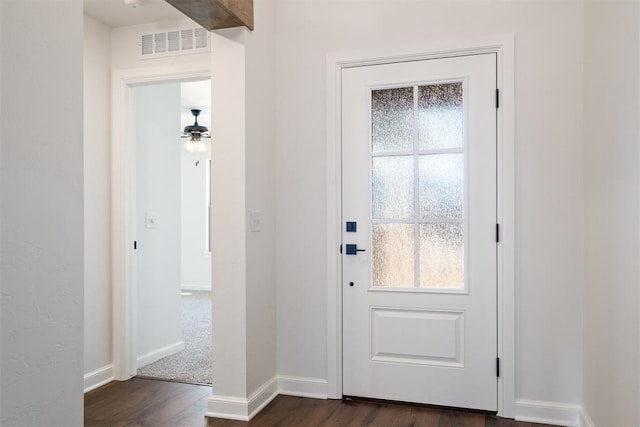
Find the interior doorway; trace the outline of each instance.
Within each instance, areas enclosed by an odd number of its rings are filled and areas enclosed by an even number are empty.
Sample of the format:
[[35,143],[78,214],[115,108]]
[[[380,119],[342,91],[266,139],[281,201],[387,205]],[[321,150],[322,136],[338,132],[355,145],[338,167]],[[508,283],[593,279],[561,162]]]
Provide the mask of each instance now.
[[209,222],[210,139],[201,137],[202,151],[184,149],[191,143],[191,137],[181,140],[181,130],[195,122],[192,110],[200,110],[197,119],[200,125],[210,128],[210,79],[174,81],[134,86],[130,88],[131,124],[128,128],[128,139],[135,147],[132,223],[134,229],[133,274],[133,331],[132,349],[135,363],[132,374],[148,378],[211,385],[211,259],[209,235]]

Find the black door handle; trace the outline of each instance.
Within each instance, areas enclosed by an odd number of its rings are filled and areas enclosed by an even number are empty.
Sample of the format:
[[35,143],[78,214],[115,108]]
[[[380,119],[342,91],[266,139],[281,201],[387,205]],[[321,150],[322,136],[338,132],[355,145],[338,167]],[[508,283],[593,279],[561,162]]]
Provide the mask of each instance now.
[[365,252],[365,249],[359,249],[357,248],[357,244],[346,244],[346,255],[357,255],[357,252]]

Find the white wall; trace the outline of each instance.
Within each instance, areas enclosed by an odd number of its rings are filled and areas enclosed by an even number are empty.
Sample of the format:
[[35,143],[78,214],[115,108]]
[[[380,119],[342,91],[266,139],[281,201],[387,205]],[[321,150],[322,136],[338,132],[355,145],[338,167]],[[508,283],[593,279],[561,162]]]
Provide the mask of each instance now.
[[[181,350],[178,346],[182,340],[180,317],[181,309],[180,293],[181,277],[181,184],[180,95],[180,83],[140,86],[133,89],[135,107],[136,155],[136,240],[138,245],[135,254],[136,281],[135,286],[136,310],[135,338],[138,368],[167,355],[162,349],[174,345],[173,352]],[[152,214],[155,218],[155,227],[147,228],[146,214]]]
[[[488,35],[510,32],[516,33],[517,129],[517,397],[575,404],[580,401],[582,368],[581,319],[583,270],[582,225],[587,235],[584,355],[584,403],[596,424],[637,424],[637,348],[630,334],[638,336],[637,241],[638,218],[637,147],[637,102],[627,96],[637,90],[637,56],[637,42],[617,31],[638,29],[637,5],[586,5],[586,80],[582,79],[583,4],[576,2],[520,2],[418,3],[362,2],[285,2],[277,7],[276,58],[277,104],[266,113],[277,114],[277,280],[278,374],[326,379],[326,312],[324,163],[325,117],[324,62],[326,52],[386,44],[400,44],[477,34]],[[1,0],[2,88],[1,174],[2,222],[2,333],[0,397],[3,424],[81,425],[82,419],[82,144],[76,132],[82,112],[80,83],[82,6],[79,1],[62,2]],[[249,260],[239,261],[246,283],[247,313],[242,323],[248,337],[264,331],[266,339],[253,341],[252,354],[266,353],[265,363],[245,385],[257,383],[272,374],[274,312],[268,263],[253,262],[253,244],[260,255],[273,244],[268,237],[241,235]],[[274,191],[268,181],[259,184],[258,177],[270,177],[269,156],[255,173],[236,170],[247,183],[247,194],[230,213],[240,215],[246,232],[246,210],[263,210],[263,233],[269,229],[271,203],[261,201],[257,191]],[[115,30],[112,45],[114,68],[130,68],[193,60],[185,57],[139,63],[130,52],[136,28]],[[245,143],[259,152],[274,142],[267,119],[255,128],[248,120],[246,135],[261,135],[259,144]],[[270,103],[268,82],[262,90],[247,92],[246,104],[264,106]],[[247,64],[273,66],[266,53],[252,50],[249,41]],[[582,171],[582,106],[587,124],[586,168]],[[39,102],[38,126],[26,136],[35,99]],[[266,281],[249,279],[248,264],[266,272]],[[257,69],[246,73],[248,88],[260,85]],[[257,29],[266,27],[263,7],[257,2]],[[626,87],[601,81],[602,76],[629,83]],[[259,157],[248,155],[246,166],[255,167]],[[15,144],[17,136],[32,144]],[[239,289],[239,300],[244,304],[244,288]],[[247,354],[244,348],[234,348],[233,353]],[[244,155],[244,142],[235,154]],[[224,291],[233,292],[234,280]],[[264,296],[257,290],[265,282]]]
[[111,209],[110,164],[110,29],[99,21],[84,15],[84,184],[84,225],[85,263],[84,274],[85,292],[84,311],[85,315],[84,324],[85,349],[84,354],[85,388],[89,388],[111,378],[112,349],[111,280],[111,248],[110,213]]
[[326,232],[325,168],[326,120],[325,60],[326,53],[384,46],[399,46],[513,33],[516,38],[516,334],[516,399],[579,404],[582,372],[581,357],[583,260],[583,229],[582,110],[583,10],[580,2],[460,2],[332,1],[312,2],[284,1],[279,4],[276,20],[277,154],[277,278],[278,374],[283,375],[321,379],[327,379],[326,315],[327,285],[325,250]]
[[[212,126],[213,132],[212,169],[213,311],[213,344],[214,387],[207,413],[246,417],[276,392],[275,253],[275,167],[274,146],[275,142],[274,55],[274,4],[269,2],[255,2],[256,32],[233,28],[212,33]],[[261,232],[249,232],[249,213],[252,209],[260,211],[262,219]]]
[[10,426],[21,425],[76,426],[83,425],[83,162],[82,48],[82,1],[25,1],[2,0],[0,4],[2,53],[1,96],[1,215],[0,242],[1,246],[0,375],[0,424]]
[[[211,156],[211,140],[202,138],[203,143],[207,146],[207,151],[202,153],[191,153],[183,149],[181,151],[181,175],[182,231],[181,236],[182,282],[182,289],[189,290],[211,290],[211,256],[206,247],[208,238],[207,229],[208,214],[207,207],[207,165]],[[205,81],[185,82],[181,83],[181,123],[183,127],[194,122],[190,109],[197,108],[203,110],[197,120],[199,124],[211,128],[211,90],[210,79]],[[189,140],[182,138],[182,143]]]
[[640,51],[640,5],[636,2],[613,1],[609,2],[589,1],[585,3],[585,173],[586,251],[584,341],[584,408],[595,426],[623,426],[640,425],[640,237],[640,134],[638,126],[640,115],[639,55]]
[[211,256],[206,250],[207,237],[206,228],[207,217],[206,202],[206,171],[208,160],[210,156],[210,140],[203,140],[209,148],[206,153],[190,153],[183,149],[181,153],[181,208],[182,212],[181,223],[181,262],[182,266],[181,277],[182,290],[211,290]]
[[185,17],[185,19],[176,21],[164,21],[150,24],[146,24],[113,28],[111,41],[112,51],[111,59],[113,70],[119,70],[136,68],[159,67],[177,64],[182,64],[196,62],[209,62],[211,55],[207,53],[194,54],[142,60],[139,59],[139,35],[141,31],[146,31],[151,29],[160,31],[183,26],[191,26],[195,27],[199,25]]
[[[246,236],[247,261],[247,337],[248,389],[250,393],[276,376],[276,318],[275,241],[276,231],[275,222],[276,208],[275,179],[276,145],[275,72],[275,3],[256,1],[255,6],[256,30],[247,36],[246,51],[246,155],[245,159],[246,175],[246,202],[247,220],[244,225],[249,228],[248,211],[259,211],[261,218],[261,232],[248,232]],[[288,233],[285,227],[279,232]]]
[[[212,316],[213,364],[216,368],[213,377],[215,387],[212,391],[216,400],[216,395],[243,398],[247,398],[247,364],[246,251],[245,140],[245,29],[227,29],[212,34],[212,142],[212,165],[211,188],[212,205],[211,234],[213,248],[212,255]],[[208,409],[209,413],[226,412],[223,408],[218,408],[218,402],[209,402]]]

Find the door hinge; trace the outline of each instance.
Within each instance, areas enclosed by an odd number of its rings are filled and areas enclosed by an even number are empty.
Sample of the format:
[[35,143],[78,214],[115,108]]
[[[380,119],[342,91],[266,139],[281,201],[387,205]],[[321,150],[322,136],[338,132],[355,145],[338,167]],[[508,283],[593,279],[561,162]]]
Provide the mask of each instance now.
[[339,250],[341,255],[343,253],[342,250],[342,244],[341,243]]
[[137,241],[134,241],[133,244],[134,251],[135,250],[137,249]]
[[500,241],[500,231],[499,224],[496,224],[496,242],[499,243]]
[[496,89],[496,109],[498,109],[500,105],[500,94],[499,89]]
[[496,373],[497,377],[500,377],[500,357],[496,358]]

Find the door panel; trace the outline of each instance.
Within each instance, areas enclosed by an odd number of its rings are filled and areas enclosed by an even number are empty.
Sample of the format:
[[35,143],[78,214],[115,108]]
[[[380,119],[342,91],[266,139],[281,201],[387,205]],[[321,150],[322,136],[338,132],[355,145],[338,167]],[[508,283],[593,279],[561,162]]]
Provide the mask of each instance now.
[[[463,367],[464,319],[464,312],[388,308],[378,307],[371,307],[372,316],[371,323],[372,332],[371,337],[371,360],[378,361],[440,366]],[[411,340],[404,339],[404,336],[412,336]],[[402,335],[397,333],[402,330]]]
[[358,251],[345,251],[343,257],[343,393],[347,395],[490,410],[497,410],[496,356],[497,352],[496,249],[495,235],[496,213],[496,58],[494,54],[408,62],[343,69],[342,80],[343,220],[357,223],[356,231],[343,227],[343,243],[357,245]]

